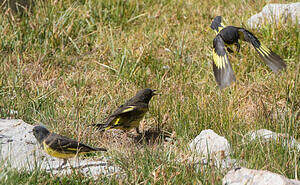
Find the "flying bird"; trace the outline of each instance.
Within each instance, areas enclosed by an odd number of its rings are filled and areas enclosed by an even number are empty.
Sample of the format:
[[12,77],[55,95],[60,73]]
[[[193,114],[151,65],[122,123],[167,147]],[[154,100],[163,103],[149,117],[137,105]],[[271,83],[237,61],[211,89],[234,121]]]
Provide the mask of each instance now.
[[286,68],[286,64],[281,58],[280,56],[275,53],[258,40],[258,38],[252,33],[244,28],[232,26],[224,26],[222,23],[221,16],[214,17],[214,19],[210,27],[216,32],[216,36],[213,41],[213,69],[214,75],[218,85],[222,89],[228,86],[236,80],[232,67],[229,61],[227,52],[232,53],[234,52],[227,46],[236,45],[236,51],[239,52],[240,48],[239,40],[245,41],[251,43],[255,49],[258,53],[260,57],[269,67],[272,71],[276,73]]

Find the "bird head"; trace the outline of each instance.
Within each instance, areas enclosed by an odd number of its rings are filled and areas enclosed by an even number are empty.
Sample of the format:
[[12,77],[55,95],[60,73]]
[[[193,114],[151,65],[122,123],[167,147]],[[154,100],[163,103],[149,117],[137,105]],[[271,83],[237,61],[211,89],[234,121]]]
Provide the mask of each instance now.
[[33,134],[36,138],[39,143],[41,144],[46,137],[50,134],[50,132],[46,127],[42,126],[35,126],[33,129]]
[[222,23],[222,17],[220,16],[216,16],[211,24],[210,28],[211,27],[216,33],[218,33],[225,27]]
[[153,96],[157,95],[157,94],[153,92],[157,91],[152,89],[147,88],[147,89],[140,90],[137,94],[136,96],[138,100],[142,102],[149,103],[149,102]]

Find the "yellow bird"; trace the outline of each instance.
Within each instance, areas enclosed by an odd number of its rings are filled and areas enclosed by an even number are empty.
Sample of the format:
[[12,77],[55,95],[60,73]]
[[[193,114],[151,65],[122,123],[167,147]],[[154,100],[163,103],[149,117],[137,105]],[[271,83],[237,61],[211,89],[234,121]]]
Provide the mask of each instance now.
[[64,160],[62,165],[61,166],[61,167],[67,163],[67,159],[70,158],[75,157],[76,155],[93,152],[100,151],[107,151],[106,149],[102,148],[94,148],[87,145],[81,143],[77,141],[66,137],[55,133],[51,133],[48,129],[43,126],[35,126],[33,129],[33,134],[46,153],[54,157],[60,158]]
[[153,93],[157,90],[148,89],[144,89],[139,91],[136,95],[129,100],[118,108],[115,112],[108,117],[106,123],[102,124],[94,124],[92,125],[98,127],[101,131],[103,130],[114,129],[119,129],[127,131],[131,130],[132,128],[136,128],[137,133],[140,133],[138,129],[139,128],[139,124],[142,119],[147,111],[148,111],[148,105],[152,97],[157,94]]
[[233,53],[233,51],[227,46],[234,45],[237,47],[237,52],[239,52],[240,48],[239,40],[245,41],[251,43],[263,61],[270,67],[272,71],[276,73],[287,67],[285,63],[278,55],[268,48],[263,44],[249,31],[243,28],[232,26],[224,26],[221,22],[221,16],[214,17],[211,27],[217,34],[213,41],[213,69],[215,78],[218,84],[221,89],[226,87],[236,80],[232,67],[228,59],[226,48],[229,53]]

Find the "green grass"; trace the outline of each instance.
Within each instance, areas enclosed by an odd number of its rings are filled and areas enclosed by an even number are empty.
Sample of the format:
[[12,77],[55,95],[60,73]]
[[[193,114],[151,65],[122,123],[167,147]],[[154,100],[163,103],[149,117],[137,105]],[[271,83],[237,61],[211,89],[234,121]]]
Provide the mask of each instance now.
[[[241,52],[230,55],[231,60],[238,82],[222,91],[217,88],[211,65],[212,57],[211,50],[214,33],[209,27],[212,20],[216,15],[222,15],[226,25],[246,26],[247,18],[260,11],[268,1],[196,1],[120,0],[113,1],[109,0],[98,1],[94,0],[78,1],[64,0],[66,1],[37,1],[32,10],[19,15],[2,10],[0,20],[0,113],[0,117],[21,119],[30,124],[43,123],[54,131],[91,144],[107,147],[114,162],[123,168],[125,176],[121,178],[101,176],[98,181],[75,175],[63,177],[52,176],[40,171],[29,172],[19,172],[8,169],[0,169],[0,177],[5,175],[4,184],[92,184],[102,182],[109,184],[178,184],[187,183],[220,184],[224,173],[210,166],[197,170],[185,163],[178,163],[176,159],[187,155],[186,145],[204,129],[212,129],[229,140],[233,149],[233,157],[244,162],[247,168],[268,170],[292,178],[300,177],[299,161],[296,165],[294,160],[299,157],[299,153],[275,143],[269,143],[262,146],[258,143],[242,144],[242,137],[249,131],[265,128],[276,132],[285,133],[299,140],[300,135],[299,116],[300,103],[299,74],[299,28],[290,24],[266,25],[259,30],[251,30],[258,38],[286,61],[288,66],[287,70],[279,75],[274,75],[260,59],[252,47],[243,42]],[[108,141],[103,142],[101,133],[89,135],[85,133],[87,126],[93,123],[103,121],[114,109],[132,96],[139,90],[146,87],[159,90],[161,95],[153,98],[150,104],[150,110],[141,124],[146,128],[157,128],[176,133],[176,138],[173,144],[158,143],[153,146],[130,147],[131,153],[126,155]],[[11,114],[10,110],[15,110],[19,114]],[[278,3],[287,1],[271,1]]]

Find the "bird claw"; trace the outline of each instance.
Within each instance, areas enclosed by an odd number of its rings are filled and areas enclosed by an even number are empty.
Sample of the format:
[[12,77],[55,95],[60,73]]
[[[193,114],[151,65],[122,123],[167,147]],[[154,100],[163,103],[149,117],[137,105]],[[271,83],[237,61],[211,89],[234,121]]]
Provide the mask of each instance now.
[[230,53],[233,53],[234,52],[231,48],[227,47],[227,51]]
[[240,50],[240,45],[241,44],[237,43],[235,44],[237,48],[236,51],[239,52]]

